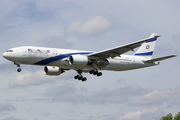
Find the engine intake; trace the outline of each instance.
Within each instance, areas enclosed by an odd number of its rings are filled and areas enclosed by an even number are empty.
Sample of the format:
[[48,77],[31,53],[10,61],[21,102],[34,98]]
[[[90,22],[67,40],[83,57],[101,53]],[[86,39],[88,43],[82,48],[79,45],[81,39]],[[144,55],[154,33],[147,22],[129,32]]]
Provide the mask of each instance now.
[[46,74],[46,75],[57,76],[63,73],[64,72],[61,68],[52,66],[46,66],[45,65],[44,70]]
[[80,66],[84,67],[85,66],[88,64],[88,60],[87,56],[81,55],[71,55],[69,58],[69,62],[71,65]]

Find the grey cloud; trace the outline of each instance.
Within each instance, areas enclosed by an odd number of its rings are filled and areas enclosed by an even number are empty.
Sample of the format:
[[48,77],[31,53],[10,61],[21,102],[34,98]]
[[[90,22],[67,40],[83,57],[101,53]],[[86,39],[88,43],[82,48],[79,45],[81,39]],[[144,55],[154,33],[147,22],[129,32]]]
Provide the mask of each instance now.
[[48,112],[43,115],[47,116],[52,115],[50,114],[52,113]]
[[166,107],[171,107],[179,105],[180,103],[179,98],[180,100],[180,92],[178,91],[180,91],[179,87],[178,89],[172,90],[170,92],[170,89],[168,93],[170,94],[168,94],[169,98],[167,102],[168,106]]
[[0,112],[14,111],[16,110],[16,107],[15,107],[11,104],[8,102],[4,101],[0,101]]
[[168,93],[169,92],[163,92],[155,90],[153,91],[152,91],[148,93],[143,95],[136,98],[132,101],[130,102],[134,105],[147,105],[145,106],[150,105],[152,106],[153,105],[158,105],[164,103],[161,101],[164,101],[168,99],[169,98]]
[[180,33],[176,33],[178,34],[174,34],[172,40],[171,44],[171,48],[175,49],[176,52],[177,50],[179,54],[180,48],[179,49],[180,41]]
[[[179,53],[180,49],[179,47],[180,43],[180,33],[176,34],[175,34],[171,36],[170,35],[170,39],[168,39],[162,36],[162,37],[158,39],[162,40],[166,40],[168,42],[165,42],[165,45],[163,42],[159,43],[156,47],[156,51],[155,52],[162,55],[163,54],[167,55],[172,54],[180,55]],[[158,42],[160,42],[159,40]]]
[[3,120],[24,120],[26,119],[17,118],[13,116],[10,117],[2,119]]
[[117,118],[116,120],[153,120],[161,118],[163,116],[163,112],[157,108],[152,108],[148,109],[139,111],[132,111],[128,113],[127,113],[124,115]]
[[129,102],[131,104],[129,105],[144,106],[152,106],[163,105],[161,104],[166,103],[169,107],[174,105],[178,105],[180,102],[179,103],[180,95],[179,89],[175,89],[173,90],[154,90],[144,94],[140,96],[138,96]]
[[12,63],[14,62],[4,62],[6,63],[1,63],[0,66],[0,72],[10,72],[13,73],[11,72],[16,72],[16,66]]
[[70,94],[68,93],[72,94],[70,93],[76,93],[77,91],[77,89],[70,85],[66,85],[62,86],[53,86],[47,89],[47,93],[45,94],[53,96],[57,96],[65,94]]
[[[6,25],[13,27],[19,25],[23,25],[29,23],[30,21],[35,22],[39,22],[39,20],[43,21],[51,19],[53,15],[53,12],[49,11],[43,11],[37,8],[40,6],[37,6],[36,2],[32,1],[26,1],[16,2],[12,0],[11,1],[1,2],[3,5],[2,9],[1,7],[0,9],[4,11],[6,14],[3,14],[3,17],[1,19],[5,24]],[[8,20],[9,21],[4,21],[4,20]],[[19,22],[20,21],[22,22]]]
[[145,93],[149,92],[149,89],[144,89],[138,86],[124,86],[126,87],[119,88],[114,90],[104,89],[98,92],[94,93],[89,97],[94,99],[91,99],[91,102],[94,103],[101,103],[105,104],[110,103],[118,103],[125,102],[129,101],[129,98],[133,98],[132,97],[141,95]]
[[170,107],[176,105],[178,105],[180,102],[179,103],[180,94],[179,89],[175,90],[167,90],[163,91],[161,90],[157,90],[145,89],[138,86],[126,86],[121,88],[113,89],[115,90],[103,89],[99,91],[95,92],[94,92],[90,94],[89,93],[86,89],[86,91],[81,91],[80,88],[76,88],[71,85],[63,85],[59,86],[53,86],[47,89],[46,91],[46,95],[52,98],[53,101],[63,102],[76,103],[81,103],[100,104],[116,104],[123,103],[132,106],[159,106],[165,103]]
[[33,120],[42,120],[37,118],[36,118]]
[[38,71],[28,72],[27,72],[24,74],[18,74],[14,79],[14,80],[9,83],[9,88],[19,88],[29,86],[40,85],[44,84],[51,83],[54,81],[50,79],[54,79],[50,76],[46,76],[44,72],[41,70]]
[[71,85],[64,85],[62,86],[53,86],[47,89],[46,91],[46,95],[52,97],[52,100],[55,101],[59,101],[66,102],[75,103],[84,102],[84,100],[86,97],[86,96],[82,94],[78,94],[77,92],[79,91]]
[[55,101],[67,102],[78,103],[88,103],[86,102],[93,104],[110,104],[114,103],[115,104],[129,101],[129,98],[133,98],[132,97],[141,95],[146,93],[149,92],[149,89],[144,89],[138,86],[127,86],[122,88],[114,89],[116,90],[103,89],[98,92],[95,92],[91,94],[86,94],[88,93],[87,91],[83,91],[83,92],[79,89],[72,87],[74,86],[68,85],[64,85],[62,86],[53,86],[47,89],[46,91],[46,95],[52,97],[52,100]]
[[71,23],[68,27],[67,25],[67,30],[66,30],[68,34],[72,35],[76,35],[85,36],[95,35],[99,33],[101,33],[105,31],[110,28],[112,23],[111,22],[110,20],[101,16],[95,16],[86,21],[85,22],[77,21],[73,23]]
[[74,46],[74,44],[70,42],[68,42],[66,37],[54,35],[51,36],[47,36],[43,38],[43,39],[39,41],[40,44],[48,47],[65,48],[70,48]]
[[105,114],[107,115],[99,116],[101,115],[94,117],[96,116],[88,116],[83,120],[114,120],[118,117],[116,116],[112,116],[114,115]]

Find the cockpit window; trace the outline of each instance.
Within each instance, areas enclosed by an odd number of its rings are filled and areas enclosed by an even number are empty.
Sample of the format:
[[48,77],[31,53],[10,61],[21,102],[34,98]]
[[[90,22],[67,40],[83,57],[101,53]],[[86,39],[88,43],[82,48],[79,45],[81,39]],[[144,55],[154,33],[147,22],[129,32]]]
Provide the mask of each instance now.
[[13,52],[13,50],[7,50],[7,52]]

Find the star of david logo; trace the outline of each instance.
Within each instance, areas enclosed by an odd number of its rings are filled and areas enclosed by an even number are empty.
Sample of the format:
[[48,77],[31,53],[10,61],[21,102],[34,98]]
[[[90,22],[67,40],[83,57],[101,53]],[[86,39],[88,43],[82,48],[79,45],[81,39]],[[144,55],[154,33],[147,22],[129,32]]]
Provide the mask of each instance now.
[[151,47],[148,45],[147,44],[146,49],[149,49]]

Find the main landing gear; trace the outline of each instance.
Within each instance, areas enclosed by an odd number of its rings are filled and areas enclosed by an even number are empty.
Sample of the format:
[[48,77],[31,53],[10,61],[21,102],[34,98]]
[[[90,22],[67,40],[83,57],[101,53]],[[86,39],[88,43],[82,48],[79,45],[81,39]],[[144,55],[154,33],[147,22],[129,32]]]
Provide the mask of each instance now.
[[87,80],[87,78],[82,76],[83,75],[77,75],[73,78],[80,80],[82,80],[82,82],[83,82]]
[[102,72],[98,72],[97,70],[92,70],[88,72],[91,74],[99,76],[97,77],[102,76]]
[[[83,82],[87,80],[87,78],[82,76],[82,72],[84,72],[82,70],[78,70],[77,72],[79,75],[74,76],[74,78],[82,81]],[[91,74],[99,76],[97,77],[102,76],[102,72],[98,72],[97,70],[92,70],[88,72]]]
[[77,73],[80,75],[76,75],[74,78],[82,81],[83,82],[87,80],[87,78],[82,76],[82,72],[84,72],[82,70],[78,70]]
[[15,66],[16,64],[18,68],[17,71],[17,72],[21,72],[23,70],[20,68],[20,64],[18,62],[14,62]]

